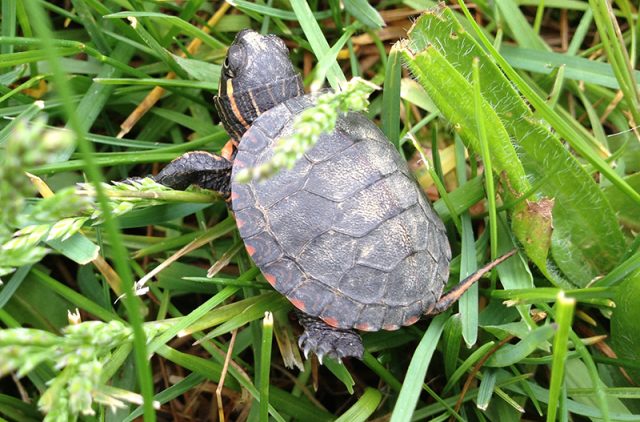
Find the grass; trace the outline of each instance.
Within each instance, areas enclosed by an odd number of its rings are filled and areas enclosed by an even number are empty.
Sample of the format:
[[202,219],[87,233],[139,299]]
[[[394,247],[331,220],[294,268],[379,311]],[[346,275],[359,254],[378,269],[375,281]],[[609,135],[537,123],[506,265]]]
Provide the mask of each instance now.
[[[425,0],[370,2],[185,1],[181,2],[72,0],[65,2],[3,0],[0,33],[0,277],[0,415],[3,420],[95,420],[174,419],[279,420],[567,420],[571,419],[640,420],[640,383],[637,287],[640,283],[640,151],[637,55],[640,24],[634,2],[528,0],[466,3],[461,0],[433,10],[436,2]],[[356,75],[383,88],[370,94],[368,113],[407,160],[447,227],[452,250],[451,282],[462,279],[488,260],[518,246],[520,253],[467,293],[451,311],[394,332],[365,333],[365,358],[338,363],[303,359],[297,347],[298,326],[289,316],[291,304],[271,289],[247,255],[225,205],[217,195],[204,191],[174,192],[147,180],[133,186],[101,183],[158,172],[159,165],[193,149],[219,152],[227,139],[212,104],[225,51],[239,30],[249,27],[283,37],[307,87],[341,87]],[[131,294],[138,280],[149,280],[141,297]],[[66,314],[78,308],[80,319]]]

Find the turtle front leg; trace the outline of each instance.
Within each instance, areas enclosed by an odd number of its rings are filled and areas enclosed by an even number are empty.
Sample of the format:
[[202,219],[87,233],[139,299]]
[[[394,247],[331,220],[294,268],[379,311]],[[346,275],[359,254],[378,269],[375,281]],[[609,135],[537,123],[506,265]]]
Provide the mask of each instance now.
[[364,349],[361,338],[355,330],[334,328],[330,326],[320,319],[300,312],[297,312],[299,322],[305,330],[298,340],[299,346],[303,351],[306,358],[310,352],[316,353],[321,364],[325,356],[332,357],[339,361],[343,358],[352,356],[362,360]]
[[186,153],[175,159],[161,170],[153,179],[160,184],[170,187],[174,189],[183,190],[191,185],[195,185],[206,189],[210,189],[218,192],[225,198],[230,195],[231,176],[231,172],[233,164],[230,160],[217,155],[202,151],[195,151]]

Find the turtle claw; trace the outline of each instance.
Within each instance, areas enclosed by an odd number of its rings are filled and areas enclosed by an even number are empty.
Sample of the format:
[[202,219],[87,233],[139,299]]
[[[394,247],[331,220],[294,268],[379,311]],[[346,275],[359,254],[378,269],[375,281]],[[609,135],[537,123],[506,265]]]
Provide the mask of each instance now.
[[303,346],[303,339],[304,338],[300,337],[298,344],[300,348],[302,348],[305,359],[308,359],[309,357],[309,353],[311,349],[309,346]]
[[312,351],[318,358],[321,365],[325,357],[329,357],[341,362],[342,358],[353,356],[362,360],[364,349],[360,336],[353,330],[333,328],[326,324],[321,320],[304,315],[300,317],[300,321],[306,331],[300,336],[298,343],[306,359]]

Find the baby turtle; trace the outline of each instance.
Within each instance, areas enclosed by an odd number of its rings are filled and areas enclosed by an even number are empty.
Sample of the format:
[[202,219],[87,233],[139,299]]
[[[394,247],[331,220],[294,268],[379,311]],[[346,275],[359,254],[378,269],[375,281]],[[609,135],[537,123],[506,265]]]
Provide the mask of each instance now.
[[262,36],[250,29],[237,34],[224,63],[215,105],[224,126],[232,139],[219,156],[204,152],[190,152],[178,158],[164,168],[154,179],[160,183],[181,190],[192,184],[218,191],[229,199],[247,251],[268,282],[299,310],[299,320],[305,331],[298,341],[306,356],[311,350],[319,357],[328,356],[340,359],[349,356],[362,357],[364,349],[358,331],[394,330],[415,323],[423,315],[437,314],[447,309],[484,272],[479,272],[442,296],[448,278],[451,253],[443,224],[411,175],[406,163],[379,129],[360,113],[347,113],[339,117],[334,132],[322,135],[316,145],[301,158],[291,170],[284,170],[263,182],[238,183],[234,179],[241,169],[260,165],[272,157],[275,141],[292,133],[295,116],[314,104],[312,95],[304,95],[302,81],[288,57],[289,52],[282,40],[273,35]]

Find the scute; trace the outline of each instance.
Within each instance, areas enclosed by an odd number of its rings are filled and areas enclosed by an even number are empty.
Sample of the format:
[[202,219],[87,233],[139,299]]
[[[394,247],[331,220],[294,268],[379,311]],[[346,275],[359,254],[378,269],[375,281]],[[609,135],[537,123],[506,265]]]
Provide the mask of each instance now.
[[308,243],[298,257],[298,261],[303,270],[312,278],[319,280],[324,284],[332,288],[337,288],[340,280],[346,272],[352,269],[355,264],[357,242],[354,238],[330,230],[325,232]]
[[[292,114],[287,107],[281,104],[271,110],[277,109],[279,118],[259,119],[254,122],[252,126],[258,129],[262,132],[266,134],[268,138],[273,139],[280,133],[283,127],[290,118]],[[244,142],[244,136],[243,139]]]
[[333,325],[339,328],[351,328],[360,322],[360,314],[365,307],[353,299],[340,294],[330,296],[331,300],[327,303],[323,303],[323,308],[319,314],[319,317],[326,321],[327,320],[332,321]]
[[248,207],[237,211],[235,215],[237,226],[242,237],[244,238],[248,238],[266,229],[266,222],[263,213],[255,207]]
[[433,272],[437,267],[428,253],[423,252],[416,252],[407,257],[389,274],[389,279],[388,294],[381,300],[386,304],[392,306],[408,306],[414,303],[418,300],[425,300],[429,304],[433,303],[433,290],[438,291],[438,298],[445,284],[439,283],[439,287],[433,282],[431,285],[424,283],[424,279],[433,279]]
[[255,200],[253,192],[250,185],[241,183],[235,183],[232,188],[232,192],[231,196],[233,207],[234,212],[238,212],[238,211],[251,206],[255,205]]
[[353,145],[354,143],[353,139],[341,132],[335,132],[334,135],[330,135],[324,134],[323,137],[331,137],[331,142],[319,142],[313,147],[305,153],[305,156],[310,162],[315,163],[327,160],[335,156]]
[[296,257],[305,245],[321,234],[327,231],[331,228],[337,209],[334,203],[317,195],[304,191],[300,191],[280,201],[268,210],[267,217],[270,224],[270,230],[289,256]]
[[334,300],[333,295],[326,294],[326,290],[324,286],[316,280],[309,279],[289,292],[287,296],[296,307],[311,315],[318,316],[328,303]]
[[[268,189],[263,188],[260,183],[256,186],[255,193],[257,205],[268,208],[292,194],[298,192],[303,186],[305,182],[305,178],[301,177],[308,173],[311,166],[306,160],[302,159],[295,164],[294,169],[281,171],[270,179],[268,185]],[[267,160],[261,159],[256,164],[258,165]]]
[[386,160],[384,156],[390,150],[375,142],[360,141],[354,144],[328,160],[315,164],[309,174],[308,181],[305,187],[306,190],[334,201],[342,201],[376,182],[394,171],[396,167],[392,160]]
[[397,329],[404,325],[405,317],[405,308],[398,306],[388,306],[387,304],[384,319],[382,325],[384,329],[390,330]]
[[389,273],[372,268],[360,265],[356,265],[339,280],[339,285],[338,290],[345,295],[353,298],[357,298],[358,302],[368,305],[382,304],[384,298],[389,286]]
[[359,316],[357,324],[360,324],[355,328],[365,331],[378,331],[383,328],[384,319],[388,309],[388,306],[381,304],[374,304],[364,307]]
[[296,115],[305,109],[313,105],[314,99],[316,95],[314,93],[309,95],[299,96],[291,99],[282,104],[292,115]]
[[262,151],[266,148],[270,141],[269,137],[263,131],[256,127],[256,129],[252,131],[243,137],[243,147],[245,150],[256,154]]
[[[346,199],[342,205],[342,213],[338,214],[334,227],[339,232],[355,237],[361,237],[378,227],[380,223],[399,214],[416,203],[419,194],[415,185],[401,173],[397,172],[380,180],[369,187]],[[362,207],[362,204],[369,204],[369,207]]]
[[292,259],[286,258],[281,258],[263,266],[262,271],[268,281],[272,283],[274,288],[280,292],[286,295],[308,280],[308,279],[296,263]]
[[248,238],[244,238],[245,246],[249,254],[255,263],[260,267],[272,262],[284,255],[282,249],[278,244],[274,237],[270,235],[266,230]]
[[380,143],[387,146],[389,143],[388,139],[382,133],[367,117],[359,113],[349,113],[342,116],[336,123],[336,130],[346,133],[353,139],[362,140],[366,140]]
[[422,301],[416,301],[406,306],[400,307],[403,311],[404,315],[404,319],[401,324],[406,326],[411,325],[417,322],[425,310],[425,308]]
[[240,232],[254,260],[270,283],[296,306],[309,315],[322,318],[332,326],[364,330],[395,329],[414,322],[440,294],[447,279],[450,253],[443,226],[410,174],[406,163],[375,125],[363,116],[353,113],[339,116],[335,133],[322,135],[318,142],[293,168],[263,182],[237,183],[235,177],[240,168],[262,162],[272,155],[274,143],[291,132],[295,116],[313,103],[313,97],[307,96],[291,99],[262,114],[247,131],[239,145],[232,176],[232,206],[240,223]]
[[397,265],[413,252],[415,240],[412,235],[416,225],[415,217],[420,215],[413,208],[382,222],[368,235],[360,239],[358,244],[359,248],[359,255],[356,263],[389,272],[395,269]]

